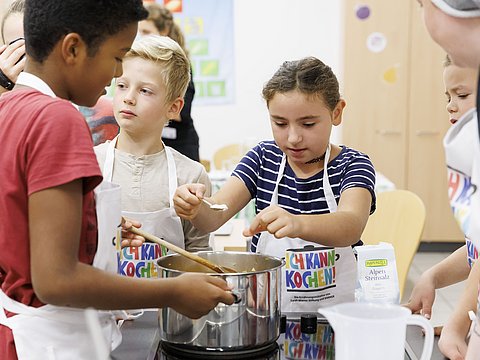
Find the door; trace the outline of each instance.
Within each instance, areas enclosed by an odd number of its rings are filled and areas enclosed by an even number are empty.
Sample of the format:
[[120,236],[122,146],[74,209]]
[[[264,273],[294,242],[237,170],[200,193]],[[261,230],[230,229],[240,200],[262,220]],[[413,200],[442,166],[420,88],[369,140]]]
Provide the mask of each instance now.
[[425,204],[427,212],[426,224],[422,239],[426,241],[463,241],[463,237],[451,214],[447,196],[447,182],[442,139],[449,125],[442,79],[442,64],[445,54],[429,37],[423,25],[420,10],[416,3],[408,1],[392,2],[374,0],[368,1],[369,16],[365,18],[366,10],[359,14],[359,4],[352,0],[345,0],[345,23],[344,94],[347,104],[342,129],[343,143],[369,154],[378,171],[394,182],[397,188],[411,190],[421,197]]

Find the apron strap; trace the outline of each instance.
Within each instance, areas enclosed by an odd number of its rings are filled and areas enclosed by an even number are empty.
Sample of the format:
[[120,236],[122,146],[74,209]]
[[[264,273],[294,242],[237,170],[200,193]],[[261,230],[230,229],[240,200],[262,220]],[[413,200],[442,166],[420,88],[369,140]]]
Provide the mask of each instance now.
[[[324,160],[323,179],[323,186],[325,197],[330,213],[337,211],[337,205],[334,194],[329,181],[328,170],[328,163],[330,159],[331,147],[330,142],[327,147]],[[283,176],[286,165],[286,156],[287,155],[283,154],[278,173],[274,190],[272,196],[271,200],[271,204],[278,205],[278,194],[279,184]]]
[[286,164],[286,156],[287,155],[283,154],[278,173],[273,194],[272,192],[271,204],[276,205],[278,205],[278,194],[279,184],[281,180],[282,179]]
[[[170,206],[173,210],[174,205],[173,202],[173,197],[178,185],[176,167],[175,163],[171,149],[163,144],[167,160],[169,195],[169,200]],[[115,148],[118,138],[118,134],[109,144],[107,148],[106,156],[105,161],[102,172],[105,180],[110,182],[112,181],[114,164],[115,152]]]
[[477,83],[477,94],[476,103],[477,115],[477,119],[479,135],[480,137],[480,116],[478,115],[478,111],[480,111],[480,71],[479,73]]
[[[3,300],[0,294],[0,324],[1,324],[9,328],[10,328],[9,320],[8,319],[5,312],[6,310],[3,305]],[[0,288],[0,292],[3,294],[4,294],[2,290]]]
[[[0,323],[10,327],[8,318],[6,318],[5,310],[16,314],[20,314],[30,316],[37,316],[51,319],[57,321],[74,324],[85,323],[85,311],[82,309],[54,306],[48,304],[38,308],[29,306],[10,298],[0,289]],[[111,314],[105,313],[100,314],[103,317],[111,317]],[[4,315],[8,324],[4,324]]]
[[118,138],[118,134],[108,145],[104,164],[102,171],[103,176],[105,181],[112,182],[114,164],[115,150]]
[[[4,314],[5,310],[16,314],[22,314],[33,315],[34,310],[35,308],[30,307],[20,302],[16,301],[12,299],[8,296],[1,290],[0,291],[0,304],[2,308],[3,311],[0,312]],[[1,313],[0,317],[2,317]],[[6,319],[6,314],[5,317]]]
[[174,208],[173,199],[176,190],[178,186],[176,166],[171,149],[167,146],[166,147],[164,143],[164,149],[167,159],[168,172],[169,182],[169,196],[170,208],[172,209]]
[[337,203],[336,203],[332,188],[331,188],[329,180],[327,168],[328,168],[328,163],[330,159],[330,157],[331,147],[330,142],[327,147],[326,154],[325,154],[323,174],[323,185],[325,197],[330,213],[336,212],[337,210]]

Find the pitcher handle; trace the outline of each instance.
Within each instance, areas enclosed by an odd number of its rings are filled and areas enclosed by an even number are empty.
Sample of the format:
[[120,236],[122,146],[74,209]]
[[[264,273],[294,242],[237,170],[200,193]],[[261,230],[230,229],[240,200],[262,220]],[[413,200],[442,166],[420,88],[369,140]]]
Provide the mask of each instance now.
[[430,360],[433,351],[434,335],[433,328],[429,321],[424,317],[420,315],[411,315],[407,320],[407,325],[414,325],[419,326],[423,328],[425,332],[424,340],[424,344],[422,354],[420,360]]

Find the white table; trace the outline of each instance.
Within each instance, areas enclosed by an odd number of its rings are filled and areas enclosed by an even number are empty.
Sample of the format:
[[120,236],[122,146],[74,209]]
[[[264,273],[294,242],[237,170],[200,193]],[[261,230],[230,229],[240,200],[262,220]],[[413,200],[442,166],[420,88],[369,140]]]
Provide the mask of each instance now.
[[247,241],[248,238],[245,238],[242,233],[246,226],[246,221],[243,219],[232,219],[226,224],[231,224],[231,233],[227,235],[214,234],[211,244],[212,249],[215,251],[246,251]]

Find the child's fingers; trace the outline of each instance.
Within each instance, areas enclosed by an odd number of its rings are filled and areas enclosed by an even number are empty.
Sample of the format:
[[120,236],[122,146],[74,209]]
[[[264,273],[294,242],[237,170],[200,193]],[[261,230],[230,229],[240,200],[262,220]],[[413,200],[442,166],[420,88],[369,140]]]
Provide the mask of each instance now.
[[426,304],[424,303],[422,307],[422,309],[420,313],[426,318],[429,319],[431,319],[432,308],[431,304]]
[[136,226],[134,227],[140,228],[142,223],[136,220],[123,217],[122,220],[122,226],[123,228],[128,230],[131,226]]
[[178,213],[179,211],[184,212],[191,212],[196,205],[197,207],[200,203],[200,201],[196,196],[192,196],[187,199],[179,198],[181,197],[175,198],[174,199],[174,203],[175,209]]
[[142,245],[145,241],[145,239],[141,236],[130,233],[126,233],[125,236],[122,237],[121,246],[122,247],[133,246],[137,247]]
[[201,200],[203,197],[205,191],[205,187],[201,184],[189,184],[181,189],[177,190],[173,200],[175,204],[181,207],[187,208],[192,205],[196,205],[200,204]]
[[414,306],[409,302],[410,303],[402,304],[401,306],[408,308],[412,313],[413,314],[420,314],[421,310]]
[[226,281],[220,278],[216,277],[209,276],[209,282],[224,291],[219,292],[219,296],[218,301],[228,305],[232,304],[235,300],[234,296],[230,293],[231,288]]
[[187,187],[189,194],[191,194],[200,199],[202,199],[204,196],[206,189],[205,185],[203,184],[196,183],[194,184],[188,184]]
[[260,216],[260,214],[258,214],[252,221],[249,227],[243,230],[243,236],[249,237],[254,235],[260,232],[262,232],[266,230],[266,224],[262,220]]
[[223,279],[219,277],[213,276],[208,276],[208,281],[214,285],[226,291],[232,290],[232,289],[227,282]]
[[434,328],[434,335],[436,336],[440,336],[443,329],[443,326],[437,326],[435,327]]

